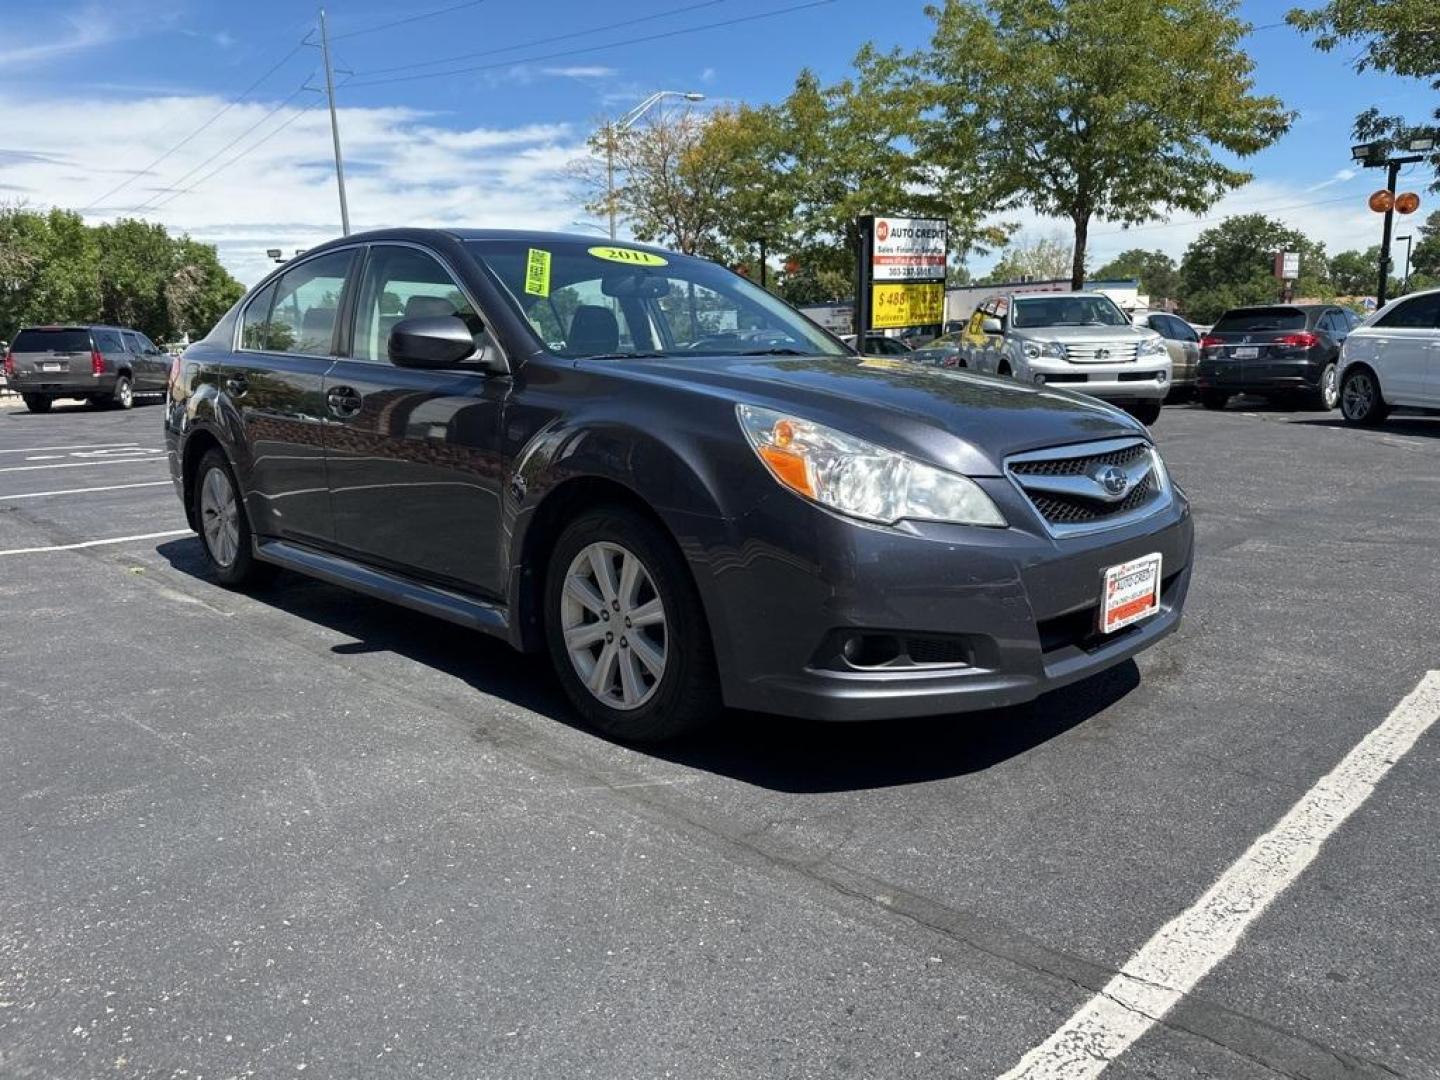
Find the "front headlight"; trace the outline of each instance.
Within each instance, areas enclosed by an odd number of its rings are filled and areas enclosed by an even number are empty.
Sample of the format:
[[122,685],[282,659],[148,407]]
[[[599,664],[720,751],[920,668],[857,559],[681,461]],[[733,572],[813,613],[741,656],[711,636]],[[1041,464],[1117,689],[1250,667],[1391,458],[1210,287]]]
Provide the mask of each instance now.
[[1066,359],[1066,351],[1064,345],[1058,342],[1052,341],[1042,343],[1027,341],[1023,347],[1025,356],[1029,359],[1047,358],[1052,359]]
[[1137,356],[1146,357],[1164,353],[1166,350],[1163,338],[1156,336],[1146,336],[1141,342],[1137,351]]
[[1007,523],[996,506],[973,480],[916,461],[906,456],[817,423],[764,408],[739,403],[736,414],[744,434],[773,477],[786,488],[836,511],[872,522],[892,524],[907,518],[1004,528]]

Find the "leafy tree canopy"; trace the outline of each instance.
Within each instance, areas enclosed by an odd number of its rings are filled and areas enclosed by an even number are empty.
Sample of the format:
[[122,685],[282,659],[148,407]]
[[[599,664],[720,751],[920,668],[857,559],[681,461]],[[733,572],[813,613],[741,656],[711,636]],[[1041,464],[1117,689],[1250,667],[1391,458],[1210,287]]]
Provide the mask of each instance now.
[[1004,249],[1000,257],[981,282],[986,284],[1015,282],[1025,280],[1052,280],[1068,276],[1071,270],[1072,248],[1062,235],[1045,237],[1019,238]]
[[1173,258],[1159,250],[1129,249],[1098,269],[1092,276],[1098,279],[1138,279],[1141,293],[1149,294],[1151,305],[1159,305],[1163,300],[1179,298],[1181,290],[1180,276]]
[[1333,294],[1329,265],[1323,245],[1261,213],[1228,217],[1203,233],[1188,247],[1180,266],[1186,317],[1201,323],[1214,322],[1227,307],[1275,301],[1280,287],[1273,274],[1275,252],[1297,251],[1301,259],[1301,275],[1294,285],[1296,296],[1324,296]]
[[[1233,0],[947,0],[926,10],[937,23],[930,49],[915,59],[928,80],[942,88],[931,121],[936,126],[935,153],[956,166],[972,155],[1000,206],[1027,204],[1043,214],[1071,220],[1075,238],[1071,277],[1075,288],[1083,284],[1089,224],[1095,217],[1132,224],[1154,219],[1173,209],[1202,212],[1251,176],[1216,157],[1217,149],[1244,157],[1270,145],[1288,129],[1291,118],[1277,98],[1253,94],[1252,63],[1242,41],[1248,27]],[[942,137],[957,132],[972,133],[951,148]]]

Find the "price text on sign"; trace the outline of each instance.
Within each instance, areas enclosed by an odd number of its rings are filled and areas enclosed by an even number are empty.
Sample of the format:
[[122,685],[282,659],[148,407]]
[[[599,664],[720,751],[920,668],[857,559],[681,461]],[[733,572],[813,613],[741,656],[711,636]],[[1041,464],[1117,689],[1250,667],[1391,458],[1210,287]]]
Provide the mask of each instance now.
[[900,328],[940,323],[943,319],[944,299],[944,282],[923,284],[875,284],[872,289],[872,326],[876,329]]

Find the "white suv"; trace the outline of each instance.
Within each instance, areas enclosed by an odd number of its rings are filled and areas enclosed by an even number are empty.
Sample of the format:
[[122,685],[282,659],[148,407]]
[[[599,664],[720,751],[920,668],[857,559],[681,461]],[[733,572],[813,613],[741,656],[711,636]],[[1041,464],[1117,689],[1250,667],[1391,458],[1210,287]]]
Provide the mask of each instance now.
[[1343,417],[1349,423],[1368,426],[1383,422],[1393,406],[1440,410],[1440,288],[1405,296],[1387,305],[1349,335],[1342,348],[1339,371],[1340,403]]

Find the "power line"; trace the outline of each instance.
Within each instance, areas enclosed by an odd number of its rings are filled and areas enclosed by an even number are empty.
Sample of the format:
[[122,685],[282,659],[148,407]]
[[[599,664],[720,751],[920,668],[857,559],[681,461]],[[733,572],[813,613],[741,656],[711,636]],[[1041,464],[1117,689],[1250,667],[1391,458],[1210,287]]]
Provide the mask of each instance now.
[[310,89],[307,76],[306,82],[301,84],[284,99],[238,136],[227,143],[209,157],[193,167],[174,181],[170,187],[151,197],[139,205],[130,209],[125,213],[137,214],[154,209],[168,201],[164,196],[169,190],[177,187],[247,137],[274,115],[283,109],[301,93]]
[[439,72],[357,81],[351,84],[355,88],[452,76],[512,66],[513,64],[556,59],[665,39],[769,18],[832,4],[836,0],[813,0],[809,2],[765,12],[605,44],[524,57],[517,60],[478,65]]
[[690,12],[730,2],[730,0],[702,0],[702,2],[600,26],[548,37],[537,38],[524,42],[501,47],[459,54],[446,57],[383,68],[371,69],[365,75],[376,75],[440,65],[479,57],[499,54],[613,30]]
[[477,6],[487,0],[467,0],[445,8],[420,13],[370,27],[332,36],[332,42],[373,33],[468,8]]
[[212,125],[252,92],[302,49],[305,43],[301,41],[244,90],[232,98],[218,111],[149,164],[82,208],[82,212],[90,210],[124,189],[162,163]]

